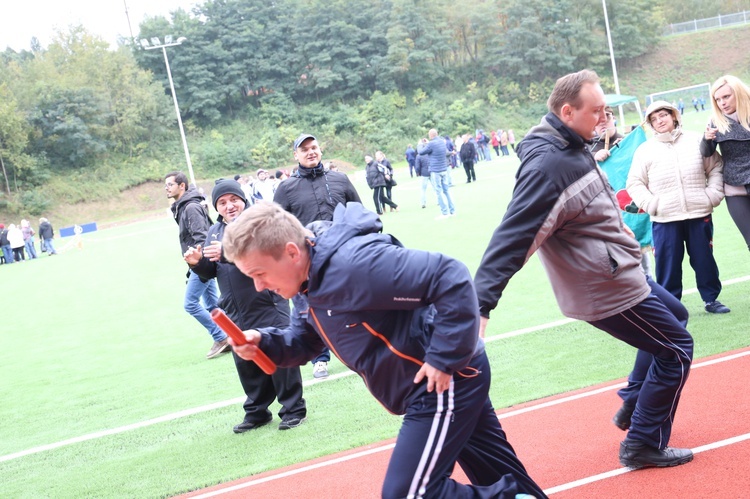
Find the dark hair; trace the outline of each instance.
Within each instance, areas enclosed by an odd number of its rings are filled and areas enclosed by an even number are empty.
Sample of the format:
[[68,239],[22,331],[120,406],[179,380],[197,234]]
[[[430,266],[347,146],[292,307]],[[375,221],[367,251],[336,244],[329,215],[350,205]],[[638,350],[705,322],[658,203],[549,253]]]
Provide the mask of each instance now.
[[181,184],[185,184],[187,190],[188,186],[189,188],[189,183],[187,177],[183,172],[179,171],[173,171],[167,174],[166,174],[164,178],[165,180],[170,177],[174,177],[177,185]]

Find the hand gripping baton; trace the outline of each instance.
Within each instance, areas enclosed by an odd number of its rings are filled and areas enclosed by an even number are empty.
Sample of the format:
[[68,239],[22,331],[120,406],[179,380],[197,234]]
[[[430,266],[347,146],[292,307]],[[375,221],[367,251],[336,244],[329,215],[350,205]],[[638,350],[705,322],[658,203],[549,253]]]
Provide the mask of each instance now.
[[[237,325],[228,317],[224,311],[219,308],[214,308],[210,314],[212,320],[229,336],[230,336],[237,345],[243,345],[248,343],[246,337]],[[276,371],[276,364],[258,347],[254,361],[266,374],[271,375]]]

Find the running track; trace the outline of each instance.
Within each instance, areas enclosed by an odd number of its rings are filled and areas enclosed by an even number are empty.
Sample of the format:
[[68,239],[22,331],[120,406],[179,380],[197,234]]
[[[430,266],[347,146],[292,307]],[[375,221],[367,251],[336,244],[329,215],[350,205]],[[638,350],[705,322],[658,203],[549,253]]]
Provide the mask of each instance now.
[[[617,457],[619,443],[625,434],[609,422],[620,402],[615,392],[623,383],[607,384],[532,402],[500,411],[498,417],[531,476],[554,498],[608,498],[612,499],[659,498],[750,498],[750,393],[747,388],[747,379],[750,372],[750,348],[696,361],[684,390],[670,444],[694,449],[694,462],[674,468],[631,471],[620,466]],[[181,497],[202,497],[284,499],[322,495],[342,499],[377,498],[393,444],[392,440],[314,460],[192,493]],[[454,476],[461,480],[466,480],[457,466]]]

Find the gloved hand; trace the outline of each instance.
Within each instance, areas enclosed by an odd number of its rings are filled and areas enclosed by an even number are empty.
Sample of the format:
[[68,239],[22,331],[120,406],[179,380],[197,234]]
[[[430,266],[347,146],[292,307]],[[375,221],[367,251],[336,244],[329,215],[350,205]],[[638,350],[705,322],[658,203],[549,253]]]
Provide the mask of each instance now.
[[633,213],[636,214],[640,211],[639,210],[638,206],[635,204],[636,203],[631,201],[631,203],[625,206],[624,210],[629,213]]

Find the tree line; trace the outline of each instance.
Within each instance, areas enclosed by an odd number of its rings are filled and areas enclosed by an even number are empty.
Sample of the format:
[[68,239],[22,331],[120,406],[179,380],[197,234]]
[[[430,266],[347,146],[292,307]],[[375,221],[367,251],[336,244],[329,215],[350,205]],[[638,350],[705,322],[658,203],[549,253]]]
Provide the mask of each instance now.
[[[471,2],[434,0],[207,0],[190,11],[177,10],[168,17],[151,17],[140,24],[138,38],[186,37],[184,44],[167,49],[180,107],[197,162],[207,173],[280,164],[289,159],[289,142],[303,126],[325,137],[328,150],[355,159],[373,143],[386,150],[436,127],[451,133],[470,131],[488,119],[507,121],[510,128],[521,128],[542,115],[548,90],[558,76],[586,67],[595,69],[606,78],[611,69],[601,0],[475,0]],[[35,189],[41,185],[71,203],[102,195],[154,178],[182,160],[162,51],[144,50],[136,40],[124,40],[115,51],[80,25],[60,33],[47,48],[33,41],[29,50],[0,52],[0,165],[2,169],[0,209],[44,208],[51,196]],[[622,65],[653,48],[667,16],[688,3],[639,0],[608,0],[607,5],[614,49]],[[693,2],[695,9],[705,10],[728,2]],[[90,191],[70,187],[95,184]]]

